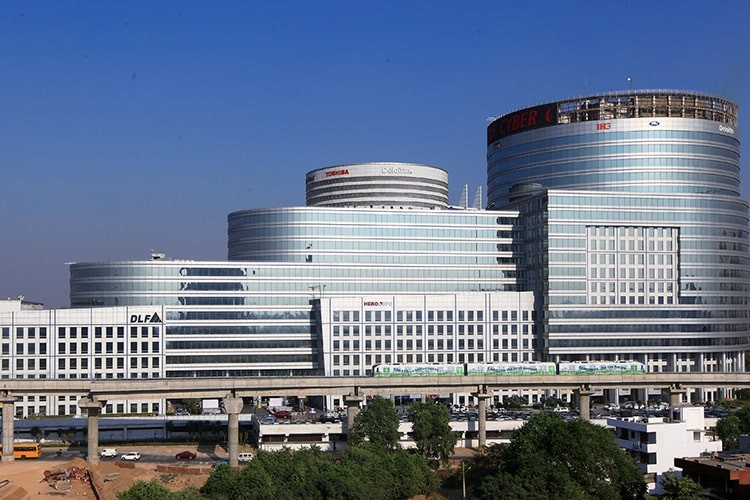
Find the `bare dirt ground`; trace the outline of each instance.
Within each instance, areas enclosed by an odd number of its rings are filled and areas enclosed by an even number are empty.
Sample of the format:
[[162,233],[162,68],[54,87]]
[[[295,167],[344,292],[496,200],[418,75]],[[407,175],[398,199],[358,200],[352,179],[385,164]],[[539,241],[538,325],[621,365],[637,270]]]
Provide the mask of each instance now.
[[[69,461],[19,460],[8,463],[0,463],[0,500],[24,500],[46,496],[63,498],[74,497],[85,497],[96,498],[93,490],[94,486],[103,500],[115,500],[117,492],[128,490],[138,480],[149,481],[157,477],[168,488],[175,491],[190,486],[200,488],[210,475],[212,469],[209,463],[192,462],[165,464],[123,462],[118,460],[106,461],[102,460],[98,465],[93,466],[81,458],[77,457]],[[175,448],[173,452],[169,446],[169,453],[176,453],[188,448],[183,447]]]

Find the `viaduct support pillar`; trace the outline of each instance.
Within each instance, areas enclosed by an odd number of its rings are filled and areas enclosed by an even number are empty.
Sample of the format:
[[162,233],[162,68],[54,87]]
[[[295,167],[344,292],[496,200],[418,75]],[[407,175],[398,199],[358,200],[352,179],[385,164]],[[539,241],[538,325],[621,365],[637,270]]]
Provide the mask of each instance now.
[[682,405],[683,394],[684,396],[686,393],[688,391],[679,384],[672,384],[667,390],[669,397],[669,401],[670,407],[677,407]]
[[492,396],[483,390],[472,394],[478,401],[478,447],[481,448],[485,446],[487,441],[486,432],[486,400]]
[[579,409],[580,420],[589,421],[590,419],[590,413],[591,397],[595,392],[588,386],[582,386],[574,390],[578,397]]
[[344,397],[344,401],[347,408],[347,432],[351,429],[354,423],[355,418],[359,411],[360,405],[364,400],[364,397],[356,394],[350,394],[345,396]]
[[14,442],[14,406],[16,399],[8,391],[4,391],[0,396],[0,403],[2,403],[2,447],[3,451],[2,458],[2,462],[14,462],[13,450]]
[[229,467],[235,467],[239,465],[238,459],[239,447],[239,416],[243,407],[243,402],[242,398],[228,396],[223,399],[225,411],[228,413],[228,427],[227,438],[229,458]]
[[86,410],[88,415],[87,420],[87,461],[93,465],[99,464],[98,443],[99,421],[102,406],[106,403],[95,398],[84,397],[78,400],[78,405],[82,410]]

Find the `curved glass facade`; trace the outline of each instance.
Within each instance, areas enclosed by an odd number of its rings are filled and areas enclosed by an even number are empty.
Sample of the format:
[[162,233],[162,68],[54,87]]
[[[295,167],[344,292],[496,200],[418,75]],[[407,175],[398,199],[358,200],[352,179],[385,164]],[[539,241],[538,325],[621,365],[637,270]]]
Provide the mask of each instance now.
[[[229,262],[205,262],[165,260],[71,264],[70,269],[70,295],[72,307],[164,305],[166,376],[312,375],[324,373],[324,357],[320,340],[320,324],[313,308],[317,298],[361,296],[365,294],[453,294],[459,292],[512,292],[517,290],[514,241],[516,214],[466,210],[390,210],[312,207],[246,210],[229,215]],[[348,366],[346,370],[363,373],[370,368]],[[371,356],[356,353],[358,366]]]
[[[739,135],[736,105],[724,99],[697,94],[657,91],[633,91],[562,101],[529,108],[496,119],[488,129],[488,199],[491,207],[519,209],[524,228],[525,267],[520,272],[527,288],[537,291],[538,308],[546,319],[542,327],[546,356],[555,359],[598,359],[612,357],[640,359],[653,371],[744,370],[744,354],[750,347],[748,307],[750,292],[747,202],[740,197]],[[662,320],[654,319],[654,313],[666,313]]]
[[438,168],[419,164],[392,162],[377,162],[334,166],[310,171],[306,177],[306,206],[390,208],[416,208],[439,209],[448,207],[448,176],[446,171]]
[[391,210],[336,208],[297,207],[288,208],[249,210],[231,213],[228,218],[228,257],[230,261],[243,261],[309,263],[426,265],[430,266],[475,265],[496,266],[499,255],[509,253],[512,235],[511,226],[493,213],[478,211],[446,210]]

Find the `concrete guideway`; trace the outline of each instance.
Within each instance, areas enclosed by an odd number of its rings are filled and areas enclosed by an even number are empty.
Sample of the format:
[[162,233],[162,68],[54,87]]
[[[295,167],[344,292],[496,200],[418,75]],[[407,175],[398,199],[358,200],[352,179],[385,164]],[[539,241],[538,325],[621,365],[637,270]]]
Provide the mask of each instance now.
[[518,389],[561,389],[574,390],[585,385],[593,390],[608,388],[661,389],[671,386],[740,388],[750,387],[750,372],[662,372],[627,375],[562,375],[540,376],[460,376],[412,377],[282,377],[130,379],[8,379],[3,381],[3,392],[22,395],[43,394],[76,394],[103,399],[169,396],[175,398],[216,398],[228,393],[235,397],[249,397],[261,394],[268,396],[283,396],[294,394],[299,396],[380,395],[413,393],[459,392],[472,393],[485,386],[487,390]]
[[[223,397],[228,418],[228,448],[230,465],[238,465],[239,433],[239,415],[243,407],[242,396],[296,394],[302,396],[343,395],[347,408],[347,429],[351,428],[361,404],[368,395],[385,395],[409,393],[463,392],[472,393],[479,401],[479,447],[486,445],[486,401],[496,389],[572,389],[579,398],[580,417],[588,421],[591,395],[598,389],[623,388],[654,388],[668,391],[671,406],[679,406],[688,387],[750,387],[750,373],[653,373],[633,375],[569,375],[514,377],[492,376],[417,377],[380,378],[376,377],[325,377],[249,378],[237,379],[213,378],[125,380],[121,379],[69,380],[29,379],[7,380],[0,394],[0,401],[3,405],[3,450],[10,450],[13,445],[13,418],[16,395],[82,392],[78,407],[88,411],[88,462],[98,463],[99,424],[98,419],[107,399],[140,396],[197,398],[206,397]],[[3,453],[2,462],[13,461],[13,453]]]

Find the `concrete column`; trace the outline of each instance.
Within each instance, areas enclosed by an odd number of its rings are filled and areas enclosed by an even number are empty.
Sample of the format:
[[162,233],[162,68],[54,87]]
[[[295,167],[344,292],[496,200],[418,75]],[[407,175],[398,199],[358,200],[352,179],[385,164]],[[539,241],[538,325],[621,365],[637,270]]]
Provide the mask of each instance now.
[[93,465],[99,464],[98,444],[99,442],[98,430],[99,432],[99,418],[101,410],[105,403],[94,398],[82,397],[78,402],[78,406],[83,410],[87,410],[87,461]]
[[347,432],[353,426],[355,418],[359,411],[360,405],[364,400],[364,396],[351,394],[344,396],[344,401],[347,408]]
[[491,395],[483,392],[472,393],[472,395],[478,399],[478,429],[479,433],[478,438],[478,445],[480,448],[486,446],[486,403],[487,399],[492,397]]
[[683,396],[687,391],[678,384],[672,384],[667,390],[669,397],[669,403],[671,408],[677,407],[682,405],[682,400]]
[[578,396],[580,420],[589,421],[590,419],[590,414],[591,396],[595,393],[589,386],[583,386],[578,388],[574,391]]
[[2,462],[13,462],[14,460],[13,450],[14,442],[14,406],[16,398],[8,392],[5,392],[0,395],[0,403],[2,403],[2,447],[3,451],[2,456]]
[[239,415],[243,408],[243,399],[234,397],[225,397],[223,401],[225,410],[228,415],[228,431],[227,436],[229,459],[229,464],[231,468],[239,465],[238,459],[239,447]]
[[649,398],[648,389],[637,389],[636,392],[636,399],[634,400],[638,401],[644,405],[647,405],[648,403]]

